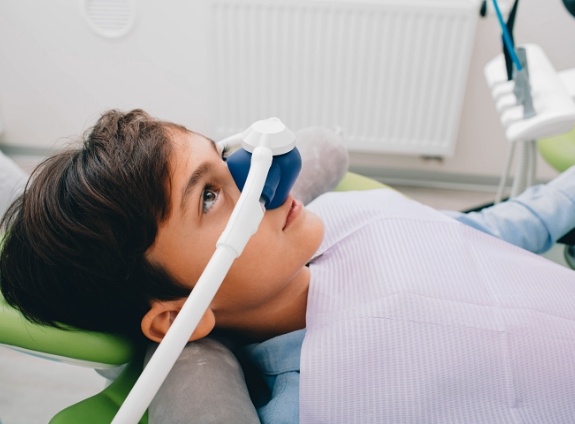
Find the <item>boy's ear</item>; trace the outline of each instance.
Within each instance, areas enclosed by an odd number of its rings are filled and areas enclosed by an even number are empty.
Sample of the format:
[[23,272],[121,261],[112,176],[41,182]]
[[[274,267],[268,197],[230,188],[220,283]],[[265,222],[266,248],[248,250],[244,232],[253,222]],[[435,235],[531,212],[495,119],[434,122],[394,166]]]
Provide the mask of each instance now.
[[[182,307],[186,299],[182,299],[166,301],[153,301],[150,309],[142,319],[141,324],[142,331],[147,338],[158,343],[162,340]],[[188,341],[196,340],[206,336],[212,331],[215,326],[215,316],[211,308],[208,308],[202,317],[197,327]]]

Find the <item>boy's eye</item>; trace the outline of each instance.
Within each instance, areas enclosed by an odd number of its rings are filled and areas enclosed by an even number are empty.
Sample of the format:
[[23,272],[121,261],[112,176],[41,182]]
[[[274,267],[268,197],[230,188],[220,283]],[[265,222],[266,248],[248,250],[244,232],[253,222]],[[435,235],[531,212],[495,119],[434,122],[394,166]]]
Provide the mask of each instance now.
[[217,200],[219,196],[219,191],[207,186],[204,190],[202,194],[202,209],[203,213],[207,213],[210,210]]

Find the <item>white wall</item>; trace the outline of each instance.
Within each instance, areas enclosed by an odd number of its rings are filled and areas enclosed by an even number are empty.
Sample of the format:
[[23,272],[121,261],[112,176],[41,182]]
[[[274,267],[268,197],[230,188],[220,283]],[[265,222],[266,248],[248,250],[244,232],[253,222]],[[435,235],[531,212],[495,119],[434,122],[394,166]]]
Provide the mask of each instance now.
[[[162,118],[180,122],[197,131],[211,135],[211,97],[209,87],[210,74],[206,36],[210,32],[208,0],[180,1],[138,0],[136,25],[128,35],[120,39],[107,39],[95,34],[81,16],[79,0],[1,0],[0,5],[0,121],[5,129],[0,141],[3,145],[50,147],[59,146],[73,140],[95,121],[101,111],[113,107],[124,109],[141,107]],[[455,178],[468,175],[473,176],[497,177],[503,168],[508,149],[508,145],[483,78],[483,65],[501,51],[500,31],[495,17],[479,20],[455,156],[438,161],[394,155],[378,155],[352,154],[352,164],[357,168],[391,170],[422,175],[437,173],[451,175]],[[575,19],[566,12],[560,0],[525,0],[520,3],[516,25],[515,36],[517,43],[534,42],[542,46],[558,70],[575,67]],[[555,172],[540,162],[538,178],[549,179]]]
[[159,117],[183,123],[199,131],[209,131],[210,125],[207,56],[205,34],[209,31],[207,1],[138,0],[135,28],[122,39],[107,39],[96,34],[82,17],[79,0],[1,0],[0,6],[0,119],[4,124],[3,143],[49,147],[80,134],[98,118],[100,112],[113,107],[123,109],[140,107]]
[[[443,172],[453,174],[458,177],[462,175],[474,175],[498,177],[503,170],[509,147],[483,76],[483,67],[488,61],[501,52],[500,28],[494,15],[487,18],[479,20],[469,76],[467,86],[455,155],[440,162],[413,157],[388,156],[380,158],[375,158],[368,155],[353,155],[354,163],[370,168],[377,165],[404,171],[415,170],[419,172]],[[557,70],[575,68],[575,19],[566,10],[560,0],[524,0],[519,2],[514,32],[516,43],[537,43],[544,49]],[[548,179],[558,174],[539,157],[538,166],[538,179]]]

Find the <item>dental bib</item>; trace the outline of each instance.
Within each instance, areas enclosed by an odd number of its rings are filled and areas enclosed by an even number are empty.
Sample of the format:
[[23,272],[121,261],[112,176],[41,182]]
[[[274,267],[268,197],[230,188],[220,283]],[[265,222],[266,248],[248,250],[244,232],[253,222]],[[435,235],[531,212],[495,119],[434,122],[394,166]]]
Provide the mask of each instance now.
[[308,301],[307,326],[301,357],[300,397],[300,424],[323,422],[348,424],[372,422],[408,423],[483,422],[495,423],[522,422],[571,423],[575,414],[575,355],[575,278],[573,272],[545,259],[470,228],[390,190],[323,195],[310,205],[326,222],[326,236],[315,261],[310,265],[311,279]]

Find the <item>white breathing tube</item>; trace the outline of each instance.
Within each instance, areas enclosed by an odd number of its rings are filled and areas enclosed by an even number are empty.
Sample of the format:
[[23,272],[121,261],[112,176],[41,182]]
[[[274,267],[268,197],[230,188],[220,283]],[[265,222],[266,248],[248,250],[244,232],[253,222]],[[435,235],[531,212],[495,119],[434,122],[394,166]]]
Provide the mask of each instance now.
[[[265,212],[262,202],[262,194],[274,156],[282,155],[295,149],[295,136],[278,118],[270,118],[255,123],[241,134],[243,148],[251,151],[249,171],[238,201],[225,228],[216,245],[216,250],[173,323],[112,421],[112,424],[136,424],[145,412],[208,308],[235,259],[240,255],[251,236],[256,232]],[[239,141],[239,134],[223,140],[217,144]],[[299,172],[298,168],[293,181]]]

